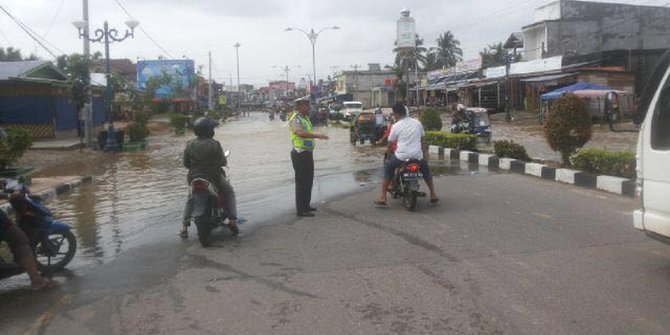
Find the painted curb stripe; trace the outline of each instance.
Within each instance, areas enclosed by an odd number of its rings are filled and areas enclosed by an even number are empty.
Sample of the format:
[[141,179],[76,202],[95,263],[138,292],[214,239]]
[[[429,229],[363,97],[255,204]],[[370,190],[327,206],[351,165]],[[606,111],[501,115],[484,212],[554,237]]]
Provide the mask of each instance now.
[[514,173],[523,174],[525,174],[525,162],[517,160],[513,160],[515,161],[511,161],[510,166],[510,171]]
[[[560,168],[558,169],[536,163],[530,163],[508,158],[500,158],[494,155],[484,154],[468,151],[461,151],[449,148],[439,147],[439,154],[454,160],[459,160],[464,163],[473,164],[506,170],[515,173],[530,175],[544,179],[578,186],[620,195],[628,197],[634,197],[636,188],[635,181],[623,178],[594,174],[576,170]],[[618,179],[620,179],[620,189],[616,184]],[[435,150],[431,148],[431,153]]]

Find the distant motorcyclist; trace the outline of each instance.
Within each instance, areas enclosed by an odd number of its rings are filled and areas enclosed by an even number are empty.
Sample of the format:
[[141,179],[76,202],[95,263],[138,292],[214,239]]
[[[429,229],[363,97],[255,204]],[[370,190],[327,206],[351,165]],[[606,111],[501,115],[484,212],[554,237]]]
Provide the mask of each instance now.
[[452,118],[452,124],[457,124],[468,119],[466,107],[462,104],[458,104],[456,110],[453,115]]
[[[193,130],[197,138],[188,142],[183,154],[183,164],[189,170],[187,180],[189,184],[194,178],[203,178],[211,182],[216,185],[219,192],[225,196],[227,203],[227,210],[229,221],[229,227],[234,234],[238,235],[236,199],[233,187],[227,179],[223,170],[223,167],[227,166],[227,159],[219,141],[213,139],[215,133],[214,129],[218,126],[218,122],[208,117],[201,117],[196,120],[193,125]],[[185,217],[179,235],[182,237],[188,237],[187,229],[190,224],[189,218]]]

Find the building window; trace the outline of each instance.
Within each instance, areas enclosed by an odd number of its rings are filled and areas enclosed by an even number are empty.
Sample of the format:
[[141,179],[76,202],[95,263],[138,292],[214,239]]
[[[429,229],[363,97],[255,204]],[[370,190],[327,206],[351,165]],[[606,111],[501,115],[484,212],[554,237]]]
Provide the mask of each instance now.
[[655,107],[651,128],[651,145],[654,150],[670,150],[670,84],[667,82],[662,91],[657,104]]

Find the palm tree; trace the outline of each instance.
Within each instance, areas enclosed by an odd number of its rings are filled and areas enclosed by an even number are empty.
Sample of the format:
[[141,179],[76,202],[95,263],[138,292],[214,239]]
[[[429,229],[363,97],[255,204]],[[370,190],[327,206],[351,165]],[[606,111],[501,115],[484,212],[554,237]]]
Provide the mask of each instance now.
[[413,49],[399,48],[397,47],[392,51],[396,53],[395,62],[395,66],[405,68],[409,68],[410,70],[414,70],[417,63],[417,60],[424,68],[426,64],[426,54],[428,50],[427,48],[423,46],[424,42],[423,38],[416,34],[416,47]]
[[463,52],[460,47],[460,43],[454,36],[451,31],[447,31],[446,33],[440,34],[436,41],[437,43],[437,47],[431,48],[431,52],[436,54],[436,60],[437,64],[443,68],[451,67],[455,66],[458,61],[462,60]]
[[[505,56],[508,55],[508,50],[504,48],[503,43],[502,42],[490,45],[482,50],[480,53],[482,60],[482,67],[485,68],[490,67],[494,67],[506,65],[506,61]],[[516,62],[520,61],[521,57],[520,53],[517,53],[511,56],[510,62]]]

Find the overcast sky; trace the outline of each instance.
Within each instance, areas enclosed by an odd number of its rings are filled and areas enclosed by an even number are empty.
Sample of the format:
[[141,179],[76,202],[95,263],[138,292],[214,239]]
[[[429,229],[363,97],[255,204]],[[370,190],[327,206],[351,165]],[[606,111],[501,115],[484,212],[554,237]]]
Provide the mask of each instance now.
[[[288,66],[295,69],[290,72],[289,79],[295,81],[311,72],[311,47],[306,37],[298,32],[284,32],[285,27],[316,28],[338,25],[342,30],[324,32],[319,38],[316,46],[317,76],[321,78],[336,71],[349,70],[351,66],[372,63],[391,64],[394,58],[392,51],[395,37],[395,22],[402,7],[408,6],[417,22],[417,33],[423,37],[428,46],[434,45],[438,34],[450,29],[461,42],[466,59],[477,57],[479,51],[488,44],[504,40],[512,33],[533,22],[533,9],[552,0],[292,0],[119,0],[153,38],[175,58],[187,57],[204,66],[203,73],[207,74],[207,53],[211,50],[213,57],[213,77],[220,82],[228,82],[231,74],[236,81],[234,42],[240,42],[240,81],[258,86],[284,77],[283,72],[273,66]],[[53,45],[48,47],[55,53],[82,53],[82,44],[71,22],[82,18],[82,0],[0,0],[0,4]],[[40,47],[7,16],[0,11],[0,46],[12,46],[20,48],[25,54],[34,53],[44,59],[52,59],[49,53]],[[165,54],[142,32],[137,30],[135,39],[111,46],[111,58],[152,59]],[[128,17],[114,0],[89,0],[91,28],[100,27],[105,19],[112,25],[121,29]],[[668,0],[639,0],[617,1],[634,4],[664,5]],[[92,51],[103,51],[103,45],[93,43]]]

